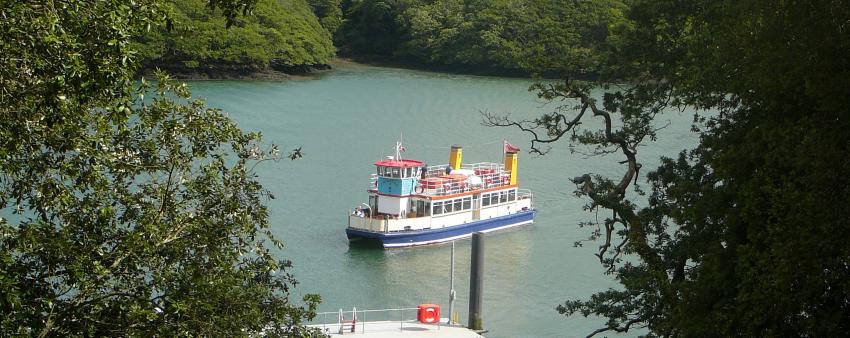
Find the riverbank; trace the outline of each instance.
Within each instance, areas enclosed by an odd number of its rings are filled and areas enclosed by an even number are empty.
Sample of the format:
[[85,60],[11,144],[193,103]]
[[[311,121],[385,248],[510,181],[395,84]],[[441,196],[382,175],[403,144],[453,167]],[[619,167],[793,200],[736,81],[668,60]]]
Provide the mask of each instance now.
[[140,76],[150,77],[156,68],[163,69],[174,78],[182,80],[256,80],[267,81],[308,80],[331,73],[340,67],[375,67],[443,73],[450,74],[513,78],[520,79],[559,79],[563,77],[554,75],[542,76],[518,70],[506,70],[488,69],[470,66],[466,67],[443,65],[426,64],[410,61],[406,61],[387,58],[335,57],[320,65],[293,67],[285,69],[279,67],[260,69],[250,69],[239,67],[221,67],[193,68],[175,66],[149,65],[139,72]]
[[181,67],[163,67],[160,65],[152,66],[148,66],[139,71],[139,76],[151,77],[156,69],[160,69],[164,71],[174,78],[182,80],[254,80],[269,81],[308,80],[327,73],[333,71],[333,67],[330,62],[327,64],[299,67],[296,72],[291,69],[286,70],[271,68],[257,69],[235,68],[214,68],[200,69]]
[[383,57],[365,56],[341,56],[334,59],[328,63],[333,66],[334,63],[340,64],[351,65],[357,64],[377,67],[425,71],[464,75],[493,76],[515,78],[535,78],[534,74],[519,69],[513,70],[491,68],[469,65],[450,65],[430,64],[409,60]]
[[[473,66],[442,65],[430,64],[412,61],[408,61],[391,58],[373,57],[364,57],[354,56],[352,57],[336,57],[327,62],[329,66],[334,67],[339,65],[346,66],[364,66],[420,71],[442,73],[457,75],[466,75],[509,78],[518,79],[547,80],[562,80],[566,78],[573,80],[586,81],[591,82],[600,80],[600,76],[597,74],[568,75],[551,73],[537,74],[532,72],[520,70],[509,70],[494,68],[485,68]],[[618,83],[622,80],[616,79],[610,79],[610,83]]]
[[492,71],[466,71],[457,67],[445,67],[433,66],[412,62],[404,62],[388,59],[366,59],[339,57],[329,60],[326,64],[301,68],[296,71],[270,68],[253,70],[242,68],[221,67],[201,69],[182,67],[164,67],[160,65],[145,67],[139,72],[140,76],[151,77],[155,69],[159,68],[165,71],[175,79],[196,81],[205,80],[244,80],[248,81],[255,80],[268,81],[309,80],[333,72],[338,68],[343,67],[349,68],[356,67],[375,67],[445,73],[449,74],[504,77],[513,78],[534,78],[528,74]]

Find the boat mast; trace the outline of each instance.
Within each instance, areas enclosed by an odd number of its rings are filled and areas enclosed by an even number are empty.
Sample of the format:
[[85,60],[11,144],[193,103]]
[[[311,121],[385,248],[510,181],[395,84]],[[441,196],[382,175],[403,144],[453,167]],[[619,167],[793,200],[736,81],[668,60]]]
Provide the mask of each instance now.
[[399,141],[396,142],[395,151],[395,160],[400,161],[401,161],[401,157],[400,153],[405,150],[403,146],[403,132],[402,134],[401,132]]

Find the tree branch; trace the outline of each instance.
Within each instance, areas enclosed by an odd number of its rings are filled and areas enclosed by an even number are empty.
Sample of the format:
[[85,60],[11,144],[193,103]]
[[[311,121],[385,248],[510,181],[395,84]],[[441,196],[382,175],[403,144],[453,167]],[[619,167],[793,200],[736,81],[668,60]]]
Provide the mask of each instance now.
[[630,329],[633,324],[643,321],[639,318],[635,318],[628,321],[624,326],[614,327],[607,327],[598,329],[590,333],[586,338],[590,338],[594,336],[599,333],[610,331],[614,331],[619,333],[626,332]]
[[[503,116],[499,116],[486,112],[481,113],[485,119],[482,125],[493,127],[516,127],[532,135],[531,153],[536,153],[542,155],[546,154],[549,150],[541,150],[537,144],[542,143],[546,144],[555,142],[559,140],[568,132],[579,126],[584,115],[588,107],[585,103],[581,108],[579,112],[573,119],[569,120],[565,115],[555,112],[543,116],[543,118],[532,121],[523,120],[519,121],[513,121]],[[534,128],[540,127],[545,128],[548,138],[541,138]]]

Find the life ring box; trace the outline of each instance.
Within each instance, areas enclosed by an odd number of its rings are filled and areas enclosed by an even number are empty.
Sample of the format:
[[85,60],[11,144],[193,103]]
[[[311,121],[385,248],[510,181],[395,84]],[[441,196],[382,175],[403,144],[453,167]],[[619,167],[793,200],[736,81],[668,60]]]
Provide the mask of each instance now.
[[440,306],[436,304],[420,304],[418,307],[418,321],[425,324],[431,324],[439,322],[440,318]]

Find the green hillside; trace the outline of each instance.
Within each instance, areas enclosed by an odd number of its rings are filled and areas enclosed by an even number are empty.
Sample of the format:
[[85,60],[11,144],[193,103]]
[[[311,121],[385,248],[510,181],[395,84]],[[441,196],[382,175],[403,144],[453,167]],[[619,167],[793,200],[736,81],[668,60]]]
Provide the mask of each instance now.
[[607,0],[572,2],[552,0],[349,0],[342,3],[346,20],[334,38],[344,55],[368,59],[394,60],[454,69],[460,71],[490,71],[525,74],[534,73],[556,76],[570,74],[586,75],[596,73],[596,66],[604,53],[606,42],[625,22],[624,13],[627,7],[622,0]]
[[246,74],[272,69],[290,73],[308,71],[317,67],[323,67],[335,52],[330,33],[323,27],[304,0],[259,0],[251,15],[239,17],[231,27],[226,27],[224,18],[207,8],[205,0],[183,0],[170,3],[171,17],[174,21],[170,32],[166,28],[152,31],[140,39],[143,64],[148,70],[156,67],[179,73],[197,73],[216,77],[231,74]]
[[237,19],[232,27],[227,28],[224,19],[207,8],[204,0],[171,2],[170,9],[174,24],[170,31],[164,28],[141,38],[144,64],[147,69],[158,67],[177,73],[202,73],[213,77],[260,72],[271,69],[290,73],[322,68],[339,48],[342,55],[365,61],[386,61],[422,67],[472,73],[480,72],[523,75],[536,74],[551,76],[594,76],[611,40],[616,41],[617,32],[628,25],[624,17],[627,6],[624,0],[607,0],[572,2],[550,0],[261,0],[250,14]]

